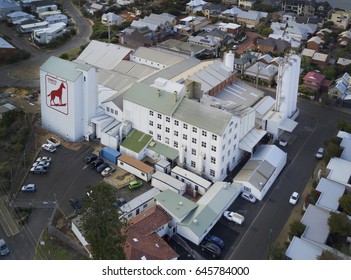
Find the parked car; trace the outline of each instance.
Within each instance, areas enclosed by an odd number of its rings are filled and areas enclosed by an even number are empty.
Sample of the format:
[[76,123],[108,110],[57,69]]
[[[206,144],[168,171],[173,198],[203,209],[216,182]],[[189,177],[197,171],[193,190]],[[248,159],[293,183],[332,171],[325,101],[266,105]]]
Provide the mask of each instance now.
[[315,155],[316,158],[318,159],[322,159],[324,154],[324,148],[320,147]]
[[32,167],[30,170],[31,173],[36,174],[43,174],[47,173],[47,167],[41,166],[34,166],[36,167]]
[[28,185],[23,185],[21,189],[22,192],[35,192],[36,190],[36,184],[26,184]]
[[110,166],[109,166],[105,168],[101,173],[102,176],[107,177],[112,174],[115,170],[115,168]]
[[120,207],[126,204],[127,202],[124,198],[120,197],[122,198],[118,198],[116,202],[113,203],[114,206],[119,208]]
[[44,144],[43,143],[42,148],[47,151],[52,153],[56,151],[56,147],[54,145],[50,144]]
[[97,159],[91,162],[90,165],[94,168],[96,168],[100,165],[104,163],[104,160],[100,158],[97,158]]
[[56,147],[60,146],[60,144],[61,144],[59,140],[53,137],[51,137],[47,139],[47,143],[52,145]]
[[256,202],[256,198],[250,193],[245,191],[243,193],[242,191],[241,197],[246,200],[252,203],[255,203]]
[[241,215],[235,212],[228,211],[224,211],[223,216],[228,220],[236,223],[240,225],[243,223],[245,218]]
[[77,210],[77,211],[81,209],[81,207],[82,207],[80,202],[78,198],[77,197],[73,197],[69,200],[69,204],[76,210]]
[[205,251],[211,254],[213,258],[219,257],[221,253],[221,249],[215,244],[211,242],[206,241],[202,243],[201,244],[200,246],[202,251]]
[[43,156],[44,157],[40,157],[35,160],[38,162],[44,161],[51,162],[51,157]]
[[50,162],[48,161],[37,161],[33,163],[32,166],[32,167],[41,166],[48,168],[50,166]]
[[215,244],[222,249],[224,248],[224,241],[220,238],[217,236],[211,234],[207,234],[204,239],[206,241],[211,242]]
[[88,156],[86,156],[84,160],[85,165],[86,164],[90,164],[90,163],[98,158],[98,156],[94,154]]
[[5,241],[3,240],[5,239],[0,239],[0,254],[3,256],[5,256],[9,254],[9,252],[10,252],[8,247]]
[[288,143],[287,140],[284,139],[280,139],[279,141],[279,145],[284,147],[287,146]]
[[133,180],[133,181],[129,183],[128,187],[130,187],[128,188],[132,190],[135,189],[139,188],[143,185],[142,184],[141,180]]
[[295,206],[299,198],[299,193],[295,192],[290,196],[289,203]]
[[100,173],[106,168],[109,167],[109,164],[104,162],[105,163],[100,164],[96,169],[97,172]]

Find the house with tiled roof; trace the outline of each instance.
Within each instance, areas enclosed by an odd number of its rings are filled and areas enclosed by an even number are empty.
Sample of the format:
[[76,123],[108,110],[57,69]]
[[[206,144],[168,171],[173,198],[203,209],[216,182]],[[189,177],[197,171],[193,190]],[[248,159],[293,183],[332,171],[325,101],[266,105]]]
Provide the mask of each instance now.
[[312,49],[318,51],[324,43],[324,39],[323,41],[319,36],[314,36],[310,38],[307,42],[307,47],[308,49]]
[[343,100],[351,100],[351,78],[349,74],[348,73],[344,73],[344,75],[336,80],[335,83],[335,85],[331,88],[329,90],[328,94],[333,98],[339,98]]
[[348,45],[350,43],[351,39],[351,30],[347,30],[342,32],[338,35],[338,39],[337,39],[340,46],[344,47]]
[[325,80],[325,75],[315,72],[309,72],[304,76],[303,81],[303,86],[310,89],[314,91],[321,91],[328,90],[331,84],[331,81],[326,79]]
[[269,13],[251,10],[247,11],[243,10],[237,15],[237,23],[243,25],[244,25],[249,28],[251,28],[256,27],[259,23],[261,19],[266,18],[267,18],[268,14]]
[[257,39],[257,48],[260,52],[265,53],[278,53],[287,51],[291,46],[292,45],[288,42],[281,39],[267,38],[269,39]]
[[135,217],[131,220],[126,232],[126,240],[124,250],[127,260],[175,260],[178,258],[178,254],[171,248],[163,238],[172,228],[172,217],[168,214],[159,206],[155,206]]

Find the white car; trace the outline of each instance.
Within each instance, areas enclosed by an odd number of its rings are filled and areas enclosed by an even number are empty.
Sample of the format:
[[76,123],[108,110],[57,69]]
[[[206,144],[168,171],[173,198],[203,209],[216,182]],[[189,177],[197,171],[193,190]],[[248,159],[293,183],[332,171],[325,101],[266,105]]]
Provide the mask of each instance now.
[[43,156],[44,157],[40,157],[36,159],[37,162],[46,161],[47,162],[51,162],[51,157]]
[[288,140],[282,139],[279,140],[279,145],[283,147],[287,146],[288,142],[286,141]]
[[43,143],[42,148],[47,151],[52,153],[56,151],[56,147],[54,145],[48,144],[44,144]]
[[101,173],[102,176],[106,177],[110,175],[115,171],[115,168],[114,168],[110,166],[108,167],[106,167]]
[[50,166],[50,162],[48,161],[37,161],[33,163],[32,167],[40,166],[48,168]]
[[243,193],[242,191],[241,197],[246,200],[252,203],[255,203],[256,202],[256,198],[250,193],[245,191]]
[[320,147],[315,155],[316,158],[318,159],[322,159],[324,154],[324,148]]
[[295,206],[299,198],[299,193],[295,192],[290,196],[289,203]]

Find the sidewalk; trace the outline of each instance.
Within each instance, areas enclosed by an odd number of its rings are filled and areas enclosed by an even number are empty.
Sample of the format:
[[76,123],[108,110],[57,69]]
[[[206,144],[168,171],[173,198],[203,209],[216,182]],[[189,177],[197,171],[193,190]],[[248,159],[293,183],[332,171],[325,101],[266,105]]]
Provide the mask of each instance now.
[[6,205],[5,199],[4,197],[0,197],[0,223],[5,232],[8,237],[15,235],[18,233],[19,233],[19,228],[16,222],[11,215]]

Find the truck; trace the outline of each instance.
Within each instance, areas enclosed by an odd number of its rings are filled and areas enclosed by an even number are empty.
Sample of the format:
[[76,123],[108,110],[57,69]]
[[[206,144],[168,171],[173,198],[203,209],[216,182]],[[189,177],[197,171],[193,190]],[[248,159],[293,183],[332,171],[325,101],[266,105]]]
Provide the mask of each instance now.
[[52,145],[56,147],[60,146],[60,141],[57,139],[53,137],[51,137],[47,139],[47,143]]
[[241,225],[244,221],[245,220],[244,216],[243,216],[236,212],[226,211],[224,211],[223,216],[230,221],[237,223],[235,224]]

